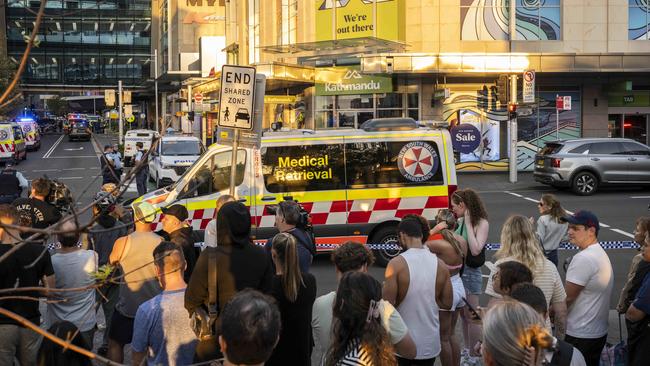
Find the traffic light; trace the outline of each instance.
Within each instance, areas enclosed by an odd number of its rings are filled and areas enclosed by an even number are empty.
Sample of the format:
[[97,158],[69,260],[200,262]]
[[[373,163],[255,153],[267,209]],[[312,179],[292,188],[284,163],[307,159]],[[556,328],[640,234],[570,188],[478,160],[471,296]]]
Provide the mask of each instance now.
[[504,104],[508,103],[508,83],[509,79],[508,75],[503,74],[505,75],[499,75],[499,77],[497,81],[497,90],[498,100],[500,104]]
[[516,109],[517,111],[517,105],[513,103],[509,103],[508,106],[508,119],[511,120],[517,118],[517,114]]
[[187,116],[188,120],[193,122],[194,121],[194,117],[195,113],[194,111],[189,111],[187,114]]

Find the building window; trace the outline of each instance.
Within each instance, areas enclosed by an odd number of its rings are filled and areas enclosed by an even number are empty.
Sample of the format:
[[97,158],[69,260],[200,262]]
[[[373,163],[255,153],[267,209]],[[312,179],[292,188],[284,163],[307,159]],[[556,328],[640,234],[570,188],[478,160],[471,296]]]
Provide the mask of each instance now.
[[260,62],[260,52],[259,48],[260,44],[260,0],[248,0],[248,63],[252,64]]
[[353,128],[359,128],[366,121],[373,118],[406,117],[410,117],[416,120],[419,120],[419,97],[418,93],[397,93],[349,95],[329,96],[316,96],[316,111],[315,115],[316,123],[315,129],[338,128],[344,127]]
[[561,8],[560,0],[516,0],[516,40],[560,40]]
[[498,2],[488,2],[481,0],[461,0],[461,40],[509,40],[509,16],[508,1]]
[[297,8],[298,0],[281,0],[281,13],[279,18],[281,22],[280,27],[279,44],[284,45],[296,44],[297,17]]
[[650,39],[648,33],[650,30],[650,4],[645,0],[629,0],[628,38],[630,40],[646,40]]

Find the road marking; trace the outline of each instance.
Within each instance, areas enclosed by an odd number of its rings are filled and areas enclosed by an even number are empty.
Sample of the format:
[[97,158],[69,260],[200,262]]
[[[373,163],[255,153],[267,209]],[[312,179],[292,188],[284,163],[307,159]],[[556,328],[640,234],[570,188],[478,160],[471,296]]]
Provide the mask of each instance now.
[[80,148],[73,148],[63,149],[66,151],[79,151],[85,149],[82,147],[78,147]]
[[43,156],[42,158],[45,159],[49,158],[56,148],[61,142],[63,139],[65,135],[61,135],[60,137],[52,146]]
[[618,229],[609,229],[611,230],[618,233],[631,238],[634,238],[634,235],[625,231]]
[[63,168],[65,169],[60,169],[64,171],[75,170],[86,170],[90,168]]
[[650,196],[630,196],[631,199],[646,199],[650,198]]
[[97,158],[97,156],[56,156],[54,157],[49,157],[51,160],[51,158],[58,159],[66,159],[83,158]]
[[84,177],[60,177],[55,179],[61,180],[65,180],[80,179],[84,179]]
[[34,170],[31,172],[48,172],[59,171],[59,169],[44,169],[40,170]]
[[[611,228],[611,226],[600,221],[599,225],[604,228],[609,228],[609,230],[613,231],[619,234],[632,238],[634,238],[634,235],[630,233],[620,229],[615,228]],[[527,197],[511,192],[507,191],[503,192],[514,196],[519,197],[532,202],[537,203],[540,201]],[[573,216],[574,212],[565,209],[565,211],[569,214]]]

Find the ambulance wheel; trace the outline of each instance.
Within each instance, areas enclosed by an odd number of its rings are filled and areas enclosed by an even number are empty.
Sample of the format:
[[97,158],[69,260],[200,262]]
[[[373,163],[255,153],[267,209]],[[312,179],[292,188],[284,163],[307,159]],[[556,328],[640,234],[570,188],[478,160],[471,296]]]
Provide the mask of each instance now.
[[[399,242],[397,232],[397,226],[393,225],[385,226],[381,228],[375,233],[372,235],[370,243],[373,244],[395,244],[399,245]],[[395,257],[401,253],[401,249],[396,250],[390,249],[374,249],[373,251],[375,255],[375,260],[378,265],[385,267],[391,259]]]

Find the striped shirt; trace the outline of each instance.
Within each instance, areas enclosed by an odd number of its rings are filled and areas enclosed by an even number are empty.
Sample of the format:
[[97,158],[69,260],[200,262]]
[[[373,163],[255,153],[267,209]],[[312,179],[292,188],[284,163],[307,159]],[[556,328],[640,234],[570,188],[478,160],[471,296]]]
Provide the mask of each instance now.
[[373,366],[373,363],[371,357],[367,351],[362,345],[359,339],[354,339],[356,340],[351,341],[346,350],[346,354],[337,364],[337,366]]
[[[542,290],[549,306],[554,303],[566,301],[566,293],[560,276],[554,264],[544,257],[544,260],[537,263],[533,272],[533,284]],[[501,296],[494,291],[492,281],[492,275],[489,275],[485,292],[486,294],[496,298],[501,298]],[[519,261],[511,256],[497,260],[495,263],[495,267],[504,262],[511,261]]]

